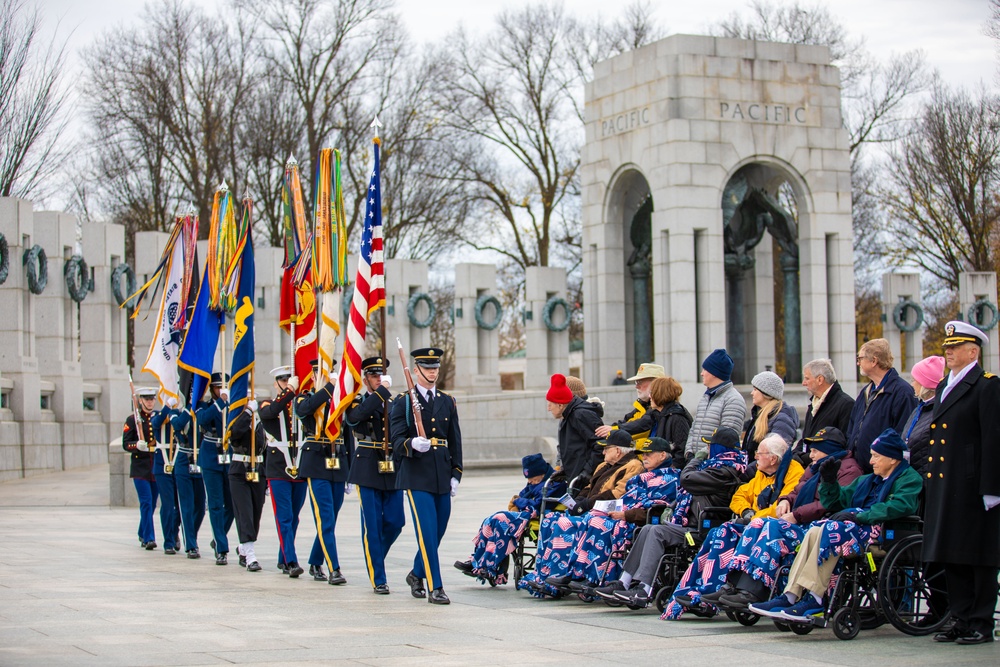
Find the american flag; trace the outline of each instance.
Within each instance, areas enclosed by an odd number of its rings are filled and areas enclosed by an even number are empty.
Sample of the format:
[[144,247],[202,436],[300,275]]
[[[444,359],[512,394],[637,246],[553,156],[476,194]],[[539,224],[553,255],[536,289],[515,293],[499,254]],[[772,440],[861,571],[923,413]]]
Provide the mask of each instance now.
[[371,175],[354,292],[347,323],[345,344],[337,383],[331,402],[330,416],[325,426],[326,436],[335,441],[340,435],[342,413],[353,400],[360,385],[361,352],[364,346],[367,322],[370,315],[385,303],[383,243],[380,183],[380,141],[377,136],[374,140],[374,167]]

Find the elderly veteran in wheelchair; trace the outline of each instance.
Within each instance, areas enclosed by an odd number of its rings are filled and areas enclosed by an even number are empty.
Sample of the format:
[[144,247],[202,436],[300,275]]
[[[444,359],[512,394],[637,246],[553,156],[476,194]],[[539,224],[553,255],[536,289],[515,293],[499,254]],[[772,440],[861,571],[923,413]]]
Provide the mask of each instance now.
[[[630,435],[626,431],[614,430],[604,442],[604,462],[598,466],[588,486],[569,502],[569,512],[547,512],[541,521],[535,571],[528,573],[517,585],[541,596],[560,597],[570,591],[569,584],[575,581],[582,587],[589,581],[597,581],[601,568],[612,568],[616,565],[611,559],[614,544],[623,542],[632,532],[625,519],[612,519],[608,513],[616,509],[614,501],[622,499],[621,507],[628,509],[658,502],[665,504],[673,501],[676,490],[676,472],[669,468],[655,469],[657,479],[664,478],[665,483],[649,478],[643,485],[638,478],[652,464],[640,461]],[[668,461],[668,457],[659,454],[653,460]]]
[[670,548],[682,545],[689,536],[689,516],[695,523],[704,508],[726,506],[731,502],[733,494],[740,485],[746,470],[746,454],[739,449],[739,435],[733,428],[718,428],[710,438],[702,438],[708,447],[687,463],[681,474],[677,498],[669,523],[646,526],[639,531],[624,563],[621,577],[595,589],[597,595],[610,603],[628,602],[633,608],[643,608],[649,604],[661,557]]
[[[762,516],[753,519],[743,532],[735,553],[729,562],[726,582],[714,593],[701,596],[702,612],[708,612],[707,605],[719,602],[728,609],[744,610],[748,604],[769,600],[783,570],[790,565],[797,549],[812,522],[830,514],[819,500],[820,466],[827,461],[841,461],[838,477],[839,484],[848,485],[861,475],[860,467],[853,458],[847,457],[846,438],[840,430],[834,427],[822,429],[812,436],[804,438],[811,463],[790,493],[782,494],[775,508],[776,516]],[[685,598],[679,602],[691,606],[690,598]]]
[[840,460],[829,460],[820,467],[820,500],[827,509],[836,513],[828,519],[815,522],[805,536],[791,566],[784,592],[768,602],[752,603],[747,608],[756,614],[796,622],[801,622],[824,611],[823,597],[829,588],[831,579],[842,557],[861,554],[878,536],[882,523],[915,514],[923,482],[919,474],[910,467],[904,456],[906,446],[899,434],[887,428],[871,445],[871,462],[874,472],[859,477],[846,487],[838,483]]
[[491,585],[506,584],[510,553],[514,552],[518,541],[532,519],[536,519],[545,493],[559,496],[566,492],[566,483],[561,481],[548,483],[555,471],[539,452],[522,458],[522,470],[527,483],[519,493],[511,498],[507,511],[496,512],[484,520],[479,531],[473,540],[474,550],[469,561],[456,561],[453,566],[463,573]]
[[666,607],[663,617],[666,621],[677,619],[687,610],[696,611],[699,616],[711,616],[715,614],[715,605],[721,596],[719,590],[724,583],[729,563],[747,524],[755,520],[774,517],[779,498],[794,489],[803,473],[803,468],[794,458],[788,442],[779,434],[771,433],[764,437],[758,446],[755,456],[757,467],[754,477],[735,491],[729,507],[739,518],[714,528],[707,536],[697,556],[688,568],[674,592],[674,598]]

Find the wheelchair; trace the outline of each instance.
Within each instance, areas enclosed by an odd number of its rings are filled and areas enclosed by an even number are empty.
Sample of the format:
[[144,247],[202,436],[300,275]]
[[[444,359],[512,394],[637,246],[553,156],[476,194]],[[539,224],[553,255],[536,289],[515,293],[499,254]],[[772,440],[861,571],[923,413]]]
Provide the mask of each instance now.
[[[553,511],[566,511],[567,507],[561,503],[563,495],[553,496],[551,491],[558,482],[554,483],[550,477],[543,487],[543,495],[537,518],[532,518],[517,542],[514,550],[507,558],[513,559],[513,580],[515,584],[515,590],[520,590],[520,580],[527,574],[535,570],[536,560],[540,545],[540,534],[541,518],[545,516],[547,510],[545,506],[550,505]],[[582,474],[570,481],[565,493],[572,495],[579,491],[586,483],[586,479]],[[501,567],[501,571],[506,571],[506,562]]]
[[[701,547],[711,530],[734,518],[732,510],[728,507],[703,507],[699,514],[698,519],[693,529],[687,532],[685,543],[670,548],[661,556],[652,587],[654,592],[652,603],[659,612],[663,613],[677,586],[686,571],[697,555]],[[648,520],[647,525],[656,524]]]
[[841,572],[834,576],[823,613],[798,621],[774,620],[777,629],[800,635],[808,634],[817,627],[830,627],[837,639],[852,640],[863,630],[875,629],[887,622],[903,633],[914,636],[922,636],[937,632],[949,621],[944,571],[926,567],[922,560],[922,520],[915,516],[897,520],[886,525],[877,543],[871,544],[865,552],[844,558]]

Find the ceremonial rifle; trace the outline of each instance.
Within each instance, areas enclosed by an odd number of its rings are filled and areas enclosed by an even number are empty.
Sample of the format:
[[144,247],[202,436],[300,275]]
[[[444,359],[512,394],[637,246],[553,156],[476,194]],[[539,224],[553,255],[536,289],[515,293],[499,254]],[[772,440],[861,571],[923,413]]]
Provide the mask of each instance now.
[[419,437],[426,438],[426,434],[422,420],[422,411],[417,396],[417,391],[399,338],[397,338],[397,344],[400,357],[411,403],[417,432]]

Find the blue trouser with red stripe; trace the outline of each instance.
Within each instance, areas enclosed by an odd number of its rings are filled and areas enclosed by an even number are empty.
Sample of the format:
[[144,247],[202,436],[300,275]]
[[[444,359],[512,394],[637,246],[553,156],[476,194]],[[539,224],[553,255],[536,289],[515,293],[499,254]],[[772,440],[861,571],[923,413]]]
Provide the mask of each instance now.
[[278,565],[298,562],[294,543],[299,520],[299,514],[305,501],[308,489],[306,484],[302,481],[293,481],[281,479],[269,479],[268,483],[279,540],[279,552]]
[[139,502],[140,512],[140,520],[138,530],[138,535],[141,542],[155,542],[155,527],[153,517],[156,508],[157,494],[157,486],[155,481],[139,478],[132,478]]
[[398,538],[405,523],[403,508],[403,492],[398,490],[385,491],[359,485],[358,489],[361,508],[361,537],[370,581],[373,587],[387,583],[384,561],[394,541]]
[[315,567],[326,563],[329,570],[340,568],[336,545],[335,530],[337,518],[344,499],[345,489],[345,483],[315,478],[311,478],[307,480],[311,507],[317,532],[308,562]]
[[451,493],[435,494],[423,491],[406,490],[413,518],[418,547],[418,551],[414,560],[413,574],[419,578],[428,578],[428,588],[432,590],[443,587],[438,557],[438,547],[446,531],[451,509]]

